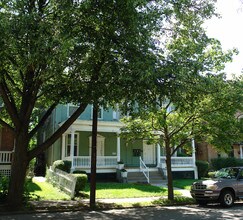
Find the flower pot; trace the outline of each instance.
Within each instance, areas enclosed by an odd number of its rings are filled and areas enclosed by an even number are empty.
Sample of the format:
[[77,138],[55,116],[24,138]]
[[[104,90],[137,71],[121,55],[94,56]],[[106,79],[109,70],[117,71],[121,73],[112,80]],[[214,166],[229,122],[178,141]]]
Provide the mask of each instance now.
[[118,168],[119,170],[124,169],[124,164],[118,164]]
[[123,172],[121,172],[121,177],[123,178],[127,178],[127,171]]

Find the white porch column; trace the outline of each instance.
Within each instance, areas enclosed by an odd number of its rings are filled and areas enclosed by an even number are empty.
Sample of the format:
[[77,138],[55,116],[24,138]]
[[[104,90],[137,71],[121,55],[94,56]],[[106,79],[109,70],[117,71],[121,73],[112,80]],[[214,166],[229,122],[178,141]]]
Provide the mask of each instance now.
[[160,145],[158,142],[157,147],[157,165],[158,169],[160,166],[160,160],[161,154]]
[[243,148],[242,150],[243,146],[241,144],[240,147],[240,159],[243,159]]
[[195,141],[193,137],[192,139],[192,155],[194,170],[194,178],[197,179],[198,179],[198,172],[196,164],[196,160],[195,147]]
[[65,132],[63,135],[62,133],[62,160],[64,160],[65,156],[65,134],[66,136]]
[[74,142],[75,134],[75,130],[71,128],[71,147],[70,151],[71,165],[72,163],[71,167],[71,171],[75,170],[74,169],[74,160],[73,162],[74,156]]
[[120,160],[120,138],[119,134],[121,133],[117,133],[117,162],[121,161]]

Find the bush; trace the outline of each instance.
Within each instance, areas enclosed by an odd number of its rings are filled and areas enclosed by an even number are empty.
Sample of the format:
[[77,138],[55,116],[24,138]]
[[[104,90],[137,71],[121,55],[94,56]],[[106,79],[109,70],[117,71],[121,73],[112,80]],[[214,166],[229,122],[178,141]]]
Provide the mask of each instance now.
[[69,173],[70,173],[71,165],[71,161],[70,161],[56,160],[58,161],[54,161],[53,164],[53,169],[55,170],[56,168],[66,172]]
[[86,171],[80,170],[77,170],[73,171],[73,174],[86,174]]
[[197,160],[196,163],[196,165],[198,169],[198,178],[205,177],[206,177],[209,169],[209,163],[207,161],[203,161]]
[[239,166],[243,166],[243,160],[234,158],[235,157],[231,157],[227,158],[216,158],[211,160],[212,169],[216,171],[217,170],[222,169],[220,168],[230,167]]
[[80,190],[81,191],[84,191],[85,187],[87,183],[87,181],[88,179],[86,174],[71,174],[73,175],[78,178],[77,179],[77,180],[75,188],[75,193],[78,194]]
[[8,193],[9,179],[7,176],[1,176],[0,179],[0,203],[4,203],[6,199]]

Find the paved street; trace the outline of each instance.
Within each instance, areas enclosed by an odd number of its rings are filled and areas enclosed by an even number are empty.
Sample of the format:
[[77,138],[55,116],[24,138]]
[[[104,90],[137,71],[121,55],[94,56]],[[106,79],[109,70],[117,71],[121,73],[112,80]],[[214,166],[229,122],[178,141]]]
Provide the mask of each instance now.
[[66,219],[64,220],[75,219],[83,220],[90,219],[94,220],[97,219],[104,219],[108,220],[113,219],[119,220],[120,219],[143,219],[150,220],[154,219],[159,220],[159,219],[174,220],[193,220],[197,219],[214,220],[220,219],[229,220],[233,219],[236,220],[243,219],[243,203],[237,203],[235,206],[229,209],[224,209],[217,205],[210,205],[206,207],[200,207],[196,205],[184,206],[158,207],[135,208],[125,209],[119,209],[100,211],[81,211],[73,212],[45,213],[13,215],[4,216],[0,215],[0,220],[16,220],[49,219]]

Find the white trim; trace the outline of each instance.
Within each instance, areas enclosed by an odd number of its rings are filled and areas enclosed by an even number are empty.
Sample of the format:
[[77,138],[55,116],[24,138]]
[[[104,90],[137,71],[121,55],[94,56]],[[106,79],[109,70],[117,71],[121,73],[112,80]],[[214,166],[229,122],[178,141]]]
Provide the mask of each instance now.
[[120,160],[120,137],[118,133],[117,135],[117,162],[121,161]]
[[243,159],[243,146],[241,144],[240,147],[240,159]]
[[160,160],[161,152],[160,145],[158,142],[157,147],[157,167],[160,167]]
[[[112,132],[116,133],[120,132],[120,128],[124,125],[120,122],[110,121],[100,121],[99,124],[98,128],[98,132]],[[82,120],[78,119],[72,124],[72,128],[76,130],[77,131],[88,131],[92,132],[92,121],[88,120]],[[69,128],[68,130],[70,133],[71,129],[71,128]],[[63,122],[58,126],[60,126],[65,122]]]

